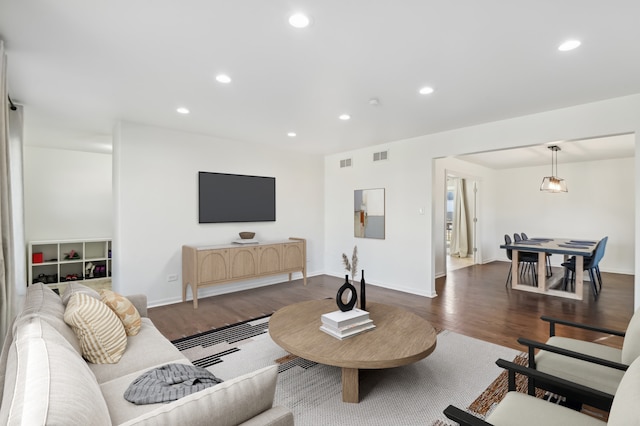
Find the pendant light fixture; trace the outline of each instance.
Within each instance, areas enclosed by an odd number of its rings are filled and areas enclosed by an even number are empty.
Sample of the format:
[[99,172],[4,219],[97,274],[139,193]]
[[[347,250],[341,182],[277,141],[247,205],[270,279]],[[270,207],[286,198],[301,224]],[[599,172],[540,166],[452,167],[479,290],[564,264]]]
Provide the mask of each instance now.
[[563,192],[568,192],[565,180],[557,177],[557,152],[561,150],[560,146],[554,145],[548,147],[552,152],[552,171],[551,176],[544,177],[542,183],[540,187],[540,191],[550,192],[554,193]]

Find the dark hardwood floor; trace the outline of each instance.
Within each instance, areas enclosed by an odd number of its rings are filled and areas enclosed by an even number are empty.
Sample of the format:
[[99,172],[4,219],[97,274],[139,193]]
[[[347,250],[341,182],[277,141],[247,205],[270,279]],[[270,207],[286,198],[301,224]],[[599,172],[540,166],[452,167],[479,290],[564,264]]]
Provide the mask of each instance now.
[[[367,300],[401,306],[430,321],[437,328],[446,329],[468,336],[517,349],[522,349],[515,339],[522,336],[545,342],[548,336],[548,324],[538,319],[542,314],[621,330],[625,329],[633,313],[633,275],[603,273],[603,289],[600,297],[594,301],[588,283],[584,287],[584,299],[580,301],[507,289],[505,283],[509,264],[505,262],[493,262],[485,265],[476,265],[454,271],[436,281],[437,297],[429,298],[368,285]],[[334,296],[344,280],[328,276],[309,277],[306,288],[299,280],[228,294],[199,299],[199,308],[194,311],[192,302],[172,304],[149,309],[149,316],[161,332],[171,340],[272,313],[284,306],[301,301]],[[604,343],[619,347],[621,339],[596,333],[559,327],[556,334],[590,340],[600,339]],[[553,274],[562,274],[558,268]]]

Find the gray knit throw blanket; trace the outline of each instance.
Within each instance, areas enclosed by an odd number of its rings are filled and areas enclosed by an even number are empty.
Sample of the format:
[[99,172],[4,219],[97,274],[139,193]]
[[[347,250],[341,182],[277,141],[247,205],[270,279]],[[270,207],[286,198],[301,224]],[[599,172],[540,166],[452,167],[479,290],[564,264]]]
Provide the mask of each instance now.
[[223,382],[211,373],[203,368],[191,365],[173,363],[165,365],[146,372],[137,378],[127,389],[124,394],[124,398],[132,403],[140,405],[173,401],[193,393]]

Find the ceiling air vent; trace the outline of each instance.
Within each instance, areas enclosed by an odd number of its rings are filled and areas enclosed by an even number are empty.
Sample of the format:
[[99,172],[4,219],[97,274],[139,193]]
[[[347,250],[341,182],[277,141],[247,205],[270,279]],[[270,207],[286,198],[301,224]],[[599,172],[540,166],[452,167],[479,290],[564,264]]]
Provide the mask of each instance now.
[[382,152],[377,152],[373,154],[373,162],[386,160],[388,159],[388,151],[380,151]]
[[340,168],[351,167],[352,167],[352,160],[353,159],[350,158],[346,159],[340,160]]

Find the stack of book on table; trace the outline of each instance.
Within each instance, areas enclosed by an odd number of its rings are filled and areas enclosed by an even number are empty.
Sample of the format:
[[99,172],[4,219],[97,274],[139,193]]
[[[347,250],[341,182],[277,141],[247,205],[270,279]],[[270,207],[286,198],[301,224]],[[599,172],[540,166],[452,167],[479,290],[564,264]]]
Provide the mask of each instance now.
[[335,311],[321,315],[322,324],[320,330],[338,339],[343,339],[354,336],[374,328],[373,320],[369,319],[369,313],[365,311],[356,308],[349,311]]

